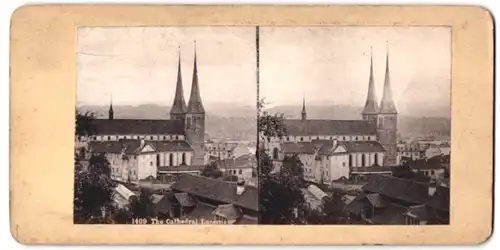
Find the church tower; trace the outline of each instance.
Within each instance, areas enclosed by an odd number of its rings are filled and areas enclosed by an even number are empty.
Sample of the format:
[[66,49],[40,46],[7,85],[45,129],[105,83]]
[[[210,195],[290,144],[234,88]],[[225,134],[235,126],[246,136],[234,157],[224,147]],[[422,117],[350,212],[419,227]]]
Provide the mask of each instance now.
[[373,72],[373,56],[371,51],[370,65],[370,69],[369,82],[367,97],[364,108],[362,112],[362,118],[363,120],[367,120],[371,122],[376,123],[377,115],[378,117],[379,108],[376,96],[375,90],[375,86]]
[[305,96],[303,96],[303,105],[301,115],[302,121],[305,121],[307,119],[307,115],[305,105]]
[[113,120],[114,118],[114,112],[112,102],[112,97],[111,95],[110,102],[110,106],[108,112],[108,118],[109,120]]
[[193,75],[191,92],[190,97],[187,108],[186,121],[186,134],[187,140],[190,144],[194,150],[194,154],[192,162],[192,165],[204,165],[204,146],[205,124],[205,111],[202,103],[199,86],[198,79],[196,45],[195,41],[194,62]]
[[184,97],[182,81],[181,64],[180,51],[180,47],[179,49],[178,69],[177,76],[177,81],[175,95],[173,104],[170,111],[170,119],[175,120],[180,120],[184,121],[186,115],[187,109]]
[[390,83],[389,53],[388,51],[387,54],[386,63],[385,80],[383,92],[383,95],[380,106],[380,111],[379,111],[377,127],[378,138],[379,142],[383,145],[386,150],[386,153],[384,159],[384,165],[398,165],[397,156],[397,133],[398,115],[393,99]]

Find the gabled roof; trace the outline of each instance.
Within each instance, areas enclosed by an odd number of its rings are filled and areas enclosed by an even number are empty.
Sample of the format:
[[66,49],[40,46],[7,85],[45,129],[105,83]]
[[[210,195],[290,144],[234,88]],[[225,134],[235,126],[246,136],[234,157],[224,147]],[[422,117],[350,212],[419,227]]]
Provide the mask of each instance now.
[[236,184],[208,178],[206,177],[191,175],[180,175],[178,180],[172,185],[172,189],[179,192],[185,192],[192,195],[228,204],[232,204],[236,206],[256,211],[258,211],[258,192],[257,188],[250,186],[245,186],[245,190],[241,195],[237,195],[236,190]]
[[371,218],[371,220],[374,224],[391,225],[402,225],[406,224],[405,212],[407,211],[407,208],[398,204],[390,203],[384,210],[381,214],[376,215]]
[[223,168],[234,168],[239,169],[248,168],[252,168],[257,165],[256,164],[256,160],[255,156],[248,154],[247,155],[243,155],[237,158],[233,159],[232,158],[228,159],[218,160],[215,162],[218,168],[222,169]]
[[429,219],[429,214],[427,210],[427,207],[423,205],[419,205],[415,206],[411,206],[406,212],[405,215],[410,216],[422,221],[425,221]]
[[383,196],[387,196],[388,197],[417,205],[424,205],[444,211],[449,211],[449,188],[438,186],[436,188],[436,192],[431,197],[429,194],[429,185],[416,182],[411,180],[403,179],[385,175],[374,175],[368,179],[368,183],[363,186],[363,191],[370,193],[377,193]]
[[179,135],[184,134],[184,125],[183,121],[173,120],[164,120],[130,119],[97,119],[92,122],[94,126],[97,135],[166,135]]
[[366,197],[369,202],[375,207],[378,208],[382,208],[387,206],[388,205],[387,202],[380,194],[375,193],[373,194],[367,194]]
[[[98,153],[112,153],[117,154],[121,153],[130,154],[138,153],[141,149],[141,143],[139,139],[121,139],[117,141],[93,141],[89,142],[89,148],[91,152]],[[193,151],[192,147],[185,141],[145,141],[143,145],[148,145],[152,146],[155,152],[170,152]]]
[[284,122],[288,135],[294,136],[298,136],[335,135],[372,135],[376,134],[376,124],[363,120],[315,120],[307,119],[309,120],[289,119],[285,119]]

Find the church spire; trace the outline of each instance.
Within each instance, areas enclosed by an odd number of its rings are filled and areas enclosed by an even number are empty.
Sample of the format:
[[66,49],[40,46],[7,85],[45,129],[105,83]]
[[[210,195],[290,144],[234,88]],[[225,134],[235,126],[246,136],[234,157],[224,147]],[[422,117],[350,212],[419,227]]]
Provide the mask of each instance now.
[[114,113],[112,101],[112,93],[110,96],[110,105],[108,113],[108,118],[109,120],[113,120],[114,118]]
[[180,46],[179,48],[178,64],[177,81],[175,95],[173,104],[170,111],[171,116],[182,115],[186,113],[187,109],[184,97],[182,82],[181,63]]
[[307,116],[305,104],[305,93],[303,96],[303,105],[301,114],[302,118],[302,120],[306,120],[307,118]]
[[377,102],[375,90],[375,86],[373,72],[373,57],[372,48],[370,48],[371,55],[370,56],[370,70],[369,83],[367,97],[364,108],[362,112],[363,115],[368,115],[377,114],[379,110],[378,102]]
[[187,109],[189,114],[190,113],[204,114],[205,112],[201,99],[198,81],[197,61],[196,48],[196,41],[193,43],[195,44],[194,53],[194,64],[193,73],[192,86],[191,91],[190,98]]
[[393,99],[390,83],[390,78],[389,57],[389,50],[387,46],[386,66],[385,77],[385,81],[384,86],[383,95],[381,103],[380,112],[382,114],[397,114],[397,112]]

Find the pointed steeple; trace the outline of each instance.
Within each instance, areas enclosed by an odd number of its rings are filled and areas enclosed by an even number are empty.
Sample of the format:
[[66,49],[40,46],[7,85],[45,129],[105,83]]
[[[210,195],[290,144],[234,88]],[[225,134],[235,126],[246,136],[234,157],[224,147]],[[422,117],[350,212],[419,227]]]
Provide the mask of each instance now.
[[204,114],[205,112],[201,99],[198,81],[197,61],[196,48],[196,42],[195,40],[194,59],[193,77],[190,98],[187,109],[188,113]]
[[181,63],[180,48],[179,46],[178,70],[177,75],[177,81],[175,95],[173,104],[171,108],[170,113],[172,115],[181,115],[186,113],[187,112],[187,108],[184,97],[182,81]]
[[306,120],[307,119],[307,115],[305,105],[305,95],[303,95],[303,105],[301,114],[302,118],[302,120]]
[[397,114],[397,112],[393,99],[390,83],[390,78],[389,57],[389,49],[387,48],[386,68],[385,75],[385,81],[384,86],[383,95],[381,103],[380,112],[378,113],[385,114]]
[[379,110],[378,102],[376,96],[375,90],[375,86],[373,72],[373,58],[372,49],[370,48],[371,49],[370,62],[370,70],[369,83],[367,97],[364,108],[362,112],[363,115],[372,114],[377,114]]
[[108,113],[108,118],[109,120],[113,120],[114,118],[114,113],[112,101],[112,93],[110,96],[110,105]]

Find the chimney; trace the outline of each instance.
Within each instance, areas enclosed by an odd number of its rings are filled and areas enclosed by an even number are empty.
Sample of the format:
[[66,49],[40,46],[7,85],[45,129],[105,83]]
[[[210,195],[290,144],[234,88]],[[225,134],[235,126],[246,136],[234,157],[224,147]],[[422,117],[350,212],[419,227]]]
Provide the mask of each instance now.
[[245,190],[245,181],[243,180],[238,180],[236,188],[236,192],[238,196],[241,195],[242,195],[242,194]]
[[431,180],[431,181],[428,188],[428,194],[429,196],[433,196],[435,193],[437,188],[437,184],[435,180]]

